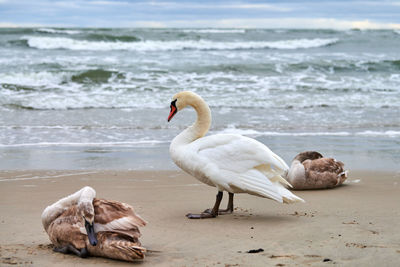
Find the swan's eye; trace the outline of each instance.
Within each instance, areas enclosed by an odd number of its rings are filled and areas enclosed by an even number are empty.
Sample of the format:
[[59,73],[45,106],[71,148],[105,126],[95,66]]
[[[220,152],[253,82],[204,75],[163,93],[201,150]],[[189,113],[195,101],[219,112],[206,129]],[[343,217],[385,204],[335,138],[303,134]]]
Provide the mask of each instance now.
[[176,108],[176,105],[177,99],[176,99],[172,101],[171,104],[171,109],[172,107],[172,106]]

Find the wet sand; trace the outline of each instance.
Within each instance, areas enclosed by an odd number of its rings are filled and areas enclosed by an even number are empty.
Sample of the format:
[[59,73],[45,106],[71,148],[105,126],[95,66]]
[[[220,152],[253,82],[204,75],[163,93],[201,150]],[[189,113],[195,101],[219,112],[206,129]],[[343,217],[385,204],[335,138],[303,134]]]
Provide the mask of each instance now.
[[[295,192],[307,202],[303,204],[283,205],[273,201],[244,194],[235,195],[235,213],[208,220],[188,220],[184,215],[189,212],[198,212],[212,206],[215,199],[216,189],[202,184],[185,173],[174,171],[95,171],[0,171],[0,266],[127,266],[132,264],[101,258],[91,258],[85,259],[53,252],[48,237],[41,225],[40,214],[46,206],[86,185],[94,186],[98,197],[122,201],[131,204],[141,216],[149,222],[142,230],[142,243],[149,251],[145,259],[134,264],[144,266],[316,266],[335,264],[342,266],[394,266],[400,263],[400,172],[373,172],[351,171],[347,184],[332,190],[306,191]],[[264,249],[257,253],[248,253],[249,250],[255,250]],[[228,195],[224,195],[223,207]]]

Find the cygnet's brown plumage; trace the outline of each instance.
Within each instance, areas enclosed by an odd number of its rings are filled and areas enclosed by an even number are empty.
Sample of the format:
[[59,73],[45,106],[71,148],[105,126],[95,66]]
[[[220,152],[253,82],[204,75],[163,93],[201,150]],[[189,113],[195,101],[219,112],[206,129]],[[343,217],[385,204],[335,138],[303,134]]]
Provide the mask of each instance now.
[[[85,187],[74,194],[62,199],[50,206],[46,208],[42,215],[42,221],[45,229],[48,234],[51,241],[55,246],[55,251],[65,253],[72,253],[81,257],[96,256],[111,258],[120,260],[131,261],[144,258],[144,253],[146,249],[142,247],[139,240],[140,234],[139,227],[147,224],[141,217],[136,214],[131,206],[120,202],[94,198],[95,192],[91,187]],[[93,242],[88,237],[87,228],[85,228],[89,216],[93,216],[92,221],[96,240]],[[81,205],[86,193],[92,190],[92,197],[87,197],[93,206],[85,210],[85,205]]]
[[303,190],[310,189],[321,189],[332,188],[340,185],[347,179],[347,171],[344,170],[344,165],[343,163],[332,158],[325,158],[319,153],[315,151],[307,151],[299,154],[295,157],[290,167],[287,177],[288,182],[293,186],[293,189]]

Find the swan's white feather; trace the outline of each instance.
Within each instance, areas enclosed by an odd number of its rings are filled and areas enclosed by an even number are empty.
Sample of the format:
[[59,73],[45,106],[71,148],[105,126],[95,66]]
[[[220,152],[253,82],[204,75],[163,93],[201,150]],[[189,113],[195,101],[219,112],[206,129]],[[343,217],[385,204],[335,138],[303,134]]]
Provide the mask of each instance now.
[[287,164],[267,147],[256,140],[244,136],[232,134],[218,134],[200,138],[182,147],[175,152],[181,156],[173,157],[177,165],[203,182],[216,187],[220,190],[224,190],[233,193],[246,193],[272,199],[281,202],[294,202],[302,200],[283,187],[280,183],[289,184],[281,175],[288,170]]
[[200,138],[189,144],[186,148],[198,153],[201,156],[207,157],[210,160],[217,160],[220,168],[240,172],[259,165],[268,164],[279,170],[284,171],[290,169],[287,165],[280,157],[275,154],[266,146],[254,139],[239,135],[233,134],[216,134]]
[[281,184],[291,186],[282,176],[288,172],[289,168],[286,163],[266,146],[254,139],[235,134],[220,134],[205,136],[211,124],[211,112],[205,101],[194,92],[184,91],[173,96],[169,121],[174,115],[177,110],[181,110],[190,105],[197,111],[197,121],[174,138],[170,146],[171,157],[178,166],[202,182],[215,187],[220,191],[227,191],[231,193],[247,193],[287,203],[300,201],[304,201],[293,194]]

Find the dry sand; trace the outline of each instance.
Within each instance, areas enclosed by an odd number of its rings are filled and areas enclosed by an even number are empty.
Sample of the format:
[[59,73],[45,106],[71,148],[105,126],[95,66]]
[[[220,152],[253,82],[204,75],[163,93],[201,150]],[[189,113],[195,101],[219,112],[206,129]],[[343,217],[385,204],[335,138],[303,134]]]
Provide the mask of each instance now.
[[[284,205],[265,199],[243,194],[235,195],[235,213],[206,220],[188,220],[184,215],[189,212],[199,212],[213,205],[215,198],[216,190],[181,172],[167,171],[142,172],[138,171],[0,171],[0,248],[1,266],[127,266],[132,264],[101,258],[91,258],[85,259],[53,252],[47,235],[42,227],[40,217],[42,211],[46,206],[86,185],[94,186],[98,197],[117,200],[131,204],[150,223],[142,229],[142,244],[149,249],[146,259],[133,264],[143,266],[293,266],[297,265],[324,266],[330,264],[342,266],[400,266],[400,172],[384,173],[351,172],[347,185],[331,190],[295,192],[308,202],[302,204]],[[251,254],[246,251],[263,248],[263,252]],[[223,207],[228,196],[224,195]]]

